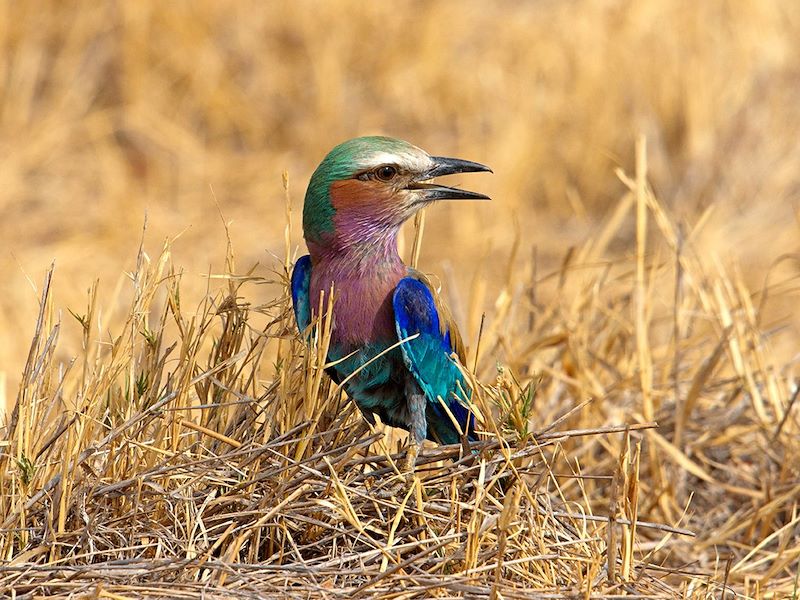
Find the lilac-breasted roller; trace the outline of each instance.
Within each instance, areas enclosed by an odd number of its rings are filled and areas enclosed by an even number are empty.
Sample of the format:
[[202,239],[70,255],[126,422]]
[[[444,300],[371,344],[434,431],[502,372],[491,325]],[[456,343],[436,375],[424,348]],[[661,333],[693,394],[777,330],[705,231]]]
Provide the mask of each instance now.
[[452,355],[465,361],[464,345],[449,312],[425,276],[404,264],[397,250],[397,235],[402,224],[422,208],[438,200],[490,199],[482,194],[428,182],[435,177],[464,172],[492,171],[482,164],[459,159],[432,156],[412,144],[390,137],[359,137],[336,146],[324,159],[310,179],[304,201],[303,230],[310,254],[299,259],[293,270],[291,284],[294,311],[299,329],[304,332],[320,309],[320,291],[327,296],[333,288],[333,310],[327,372],[335,383],[340,384],[371,424],[376,414],[383,423],[410,431],[409,468],[413,468],[420,445],[425,438],[444,444],[459,442],[459,430],[474,440],[474,420],[463,399],[468,398],[468,387]]

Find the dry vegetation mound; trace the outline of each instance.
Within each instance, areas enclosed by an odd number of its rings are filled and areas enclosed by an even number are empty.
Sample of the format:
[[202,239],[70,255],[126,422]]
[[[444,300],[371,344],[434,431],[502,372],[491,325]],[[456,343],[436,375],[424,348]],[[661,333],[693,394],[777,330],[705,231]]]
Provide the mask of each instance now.
[[[528,285],[504,287],[471,355],[481,376],[471,378],[484,435],[471,453],[458,446],[427,448],[413,482],[403,482],[397,469],[403,451],[398,441],[363,422],[351,403],[323,376],[325,328],[307,350],[297,337],[286,294],[256,307],[265,279],[236,273],[231,247],[220,285],[192,312],[181,304],[180,277],[171,264],[169,246],[154,260],[140,249],[125,326],[96,338],[92,327],[100,308],[92,290],[85,313],[70,315],[84,327],[84,353],[67,364],[55,359],[60,328],[50,292],[52,271],[45,282],[36,332],[10,423],[3,429],[0,586],[20,597],[267,597],[376,598],[477,597],[711,597],[733,592],[750,597],[786,597],[797,592],[800,454],[797,390],[773,355],[761,308],[771,295],[787,293],[780,283],[751,294],[736,275],[695,255],[689,233],[683,238],[645,183],[643,143],[637,174],[615,212],[601,233],[566,258],[560,271],[539,276],[533,264]],[[630,264],[605,258],[605,244],[628,217],[637,224],[637,251]],[[645,250],[648,219],[671,252],[648,260]],[[285,289],[292,245],[287,235],[286,260],[275,264],[275,280]],[[547,305],[539,301],[539,285],[560,290]],[[504,345],[515,364],[498,366],[494,358]]]

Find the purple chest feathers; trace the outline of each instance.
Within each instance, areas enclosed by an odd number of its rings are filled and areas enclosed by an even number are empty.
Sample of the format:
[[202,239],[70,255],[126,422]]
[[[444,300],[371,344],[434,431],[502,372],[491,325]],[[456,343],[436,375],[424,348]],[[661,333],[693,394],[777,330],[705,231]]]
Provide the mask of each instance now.
[[381,265],[362,271],[343,268],[333,262],[321,261],[313,266],[310,284],[310,292],[312,307],[315,314],[319,314],[319,298],[321,289],[326,294],[325,305],[332,285],[334,290],[334,307],[332,341],[335,346],[352,350],[371,342],[384,342],[394,339],[396,334],[392,304],[392,295],[398,283],[406,275],[406,268],[402,263]]

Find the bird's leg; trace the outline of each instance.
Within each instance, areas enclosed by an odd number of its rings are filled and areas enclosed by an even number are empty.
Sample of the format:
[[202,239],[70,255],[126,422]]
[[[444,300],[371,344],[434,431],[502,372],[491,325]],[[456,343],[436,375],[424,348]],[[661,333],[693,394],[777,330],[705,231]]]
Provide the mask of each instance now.
[[409,415],[409,447],[406,458],[406,462],[403,469],[406,474],[410,474],[414,472],[419,450],[427,434],[426,406],[427,402],[424,394],[415,381],[409,381],[406,386],[406,396]]

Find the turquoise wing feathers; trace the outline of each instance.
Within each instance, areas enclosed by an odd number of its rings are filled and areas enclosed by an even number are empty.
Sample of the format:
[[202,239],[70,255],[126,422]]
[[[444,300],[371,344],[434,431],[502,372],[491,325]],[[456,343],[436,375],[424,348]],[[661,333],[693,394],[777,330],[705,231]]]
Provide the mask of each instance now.
[[398,337],[401,341],[415,335],[416,337],[401,344],[404,362],[428,400],[428,416],[429,426],[437,435],[443,443],[457,443],[459,439],[458,430],[440,402],[441,398],[463,431],[467,432],[470,439],[477,439],[474,434],[474,418],[463,400],[469,399],[469,388],[458,366],[451,356],[454,352],[462,354],[457,330],[450,324],[446,314],[438,307],[433,293],[426,281],[413,272],[399,282],[393,296],[393,306]]

